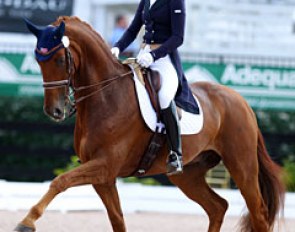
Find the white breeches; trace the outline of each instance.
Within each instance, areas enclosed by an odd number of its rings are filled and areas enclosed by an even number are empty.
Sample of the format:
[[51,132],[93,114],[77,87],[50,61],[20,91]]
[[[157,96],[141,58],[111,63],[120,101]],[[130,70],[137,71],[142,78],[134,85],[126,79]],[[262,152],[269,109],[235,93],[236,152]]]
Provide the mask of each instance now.
[[[179,82],[178,78],[177,73],[173,65],[169,56],[170,55],[168,55],[164,57],[159,59],[153,63],[150,67],[151,69],[159,72],[160,74],[161,83],[161,87],[158,94],[159,96],[159,102],[161,109],[165,109],[168,108],[175,96],[177,91]],[[141,49],[138,56],[142,54],[143,53],[150,52],[151,50],[149,45],[147,45],[142,49]]]

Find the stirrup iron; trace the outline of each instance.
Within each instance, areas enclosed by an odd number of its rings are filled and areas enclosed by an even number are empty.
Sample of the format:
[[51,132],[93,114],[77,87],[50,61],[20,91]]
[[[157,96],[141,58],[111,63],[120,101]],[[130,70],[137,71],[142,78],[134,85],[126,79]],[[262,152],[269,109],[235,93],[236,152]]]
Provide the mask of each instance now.
[[183,169],[182,156],[181,156],[176,153],[177,152],[171,151],[168,157],[167,168],[167,174],[168,176],[175,175],[183,173]]

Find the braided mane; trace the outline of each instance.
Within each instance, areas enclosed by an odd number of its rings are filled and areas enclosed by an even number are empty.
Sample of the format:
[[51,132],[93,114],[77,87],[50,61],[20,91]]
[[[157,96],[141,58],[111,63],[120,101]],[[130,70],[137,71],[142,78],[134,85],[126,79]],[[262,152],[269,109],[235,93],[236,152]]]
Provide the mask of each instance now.
[[117,67],[121,65],[121,63],[110,53],[110,49],[108,44],[106,42],[98,32],[94,30],[92,26],[86,22],[81,20],[81,19],[76,16],[61,16],[51,25],[58,26],[63,20],[66,24],[69,23],[78,24],[80,27],[81,25],[84,26],[89,32],[89,33],[93,35],[92,38],[96,38],[99,43],[100,47],[107,51],[106,54],[110,60],[114,61],[113,62]]
[[102,40],[104,41],[100,34],[95,31],[91,25],[86,22],[81,20],[81,19],[76,16],[59,16],[57,20],[52,24],[56,26],[59,25],[63,20],[66,24],[66,22],[72,22],[82,24],[88,28],[88,29]]

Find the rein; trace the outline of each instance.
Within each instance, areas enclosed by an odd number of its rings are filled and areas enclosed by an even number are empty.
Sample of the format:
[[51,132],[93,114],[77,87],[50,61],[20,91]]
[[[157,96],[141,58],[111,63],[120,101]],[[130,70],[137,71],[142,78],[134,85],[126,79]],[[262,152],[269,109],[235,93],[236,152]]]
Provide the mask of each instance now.
[[[76,71],[75,62],[74,64],[73,57],[69,48],[65,47],[66,69],[66,70],[68,77],[67,79],[58,81],[43,82],[43,88],[45,89],[49,89],[66,88],[66,98],[65,107],[69,106],[69,112],[67,116],[68,117],[69,117],[73,116],[76,112],[76,105],[90,97],[102,91],[114,83],[114,82],[122,77],[127,76],[133,73],[133,71],[132,70],[128,72],[121,75],[118,75],[106,80],[102,81],[101,82],[89,85],[77,87],[75,87],[74,80],[74,75]],[[84,96],[80,96],[79,98],[72,100],[71,96],[75,96],[76,93],[93,88],[96,87],[102,87]]]

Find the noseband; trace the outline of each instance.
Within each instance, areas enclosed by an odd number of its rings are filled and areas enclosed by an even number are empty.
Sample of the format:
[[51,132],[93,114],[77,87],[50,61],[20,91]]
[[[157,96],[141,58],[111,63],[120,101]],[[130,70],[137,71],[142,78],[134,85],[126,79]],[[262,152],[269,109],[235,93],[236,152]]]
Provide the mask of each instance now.
[[[65,98],[66,98],[65,104],[65,108],[69,108],[68,115],[65,117],[72,117],[76,112],[76,105],[90,97],[102,91],[109,86],[122,77],[132,74],[132,70],[126,73],[108,79],[91,85],[76,87],[74,80],[74,76],[76,72],[76,68],[74,60],[71,52],[69,47],[65,47],[66,71],[67,75],[67,79],[63,80],[55,81],[43,82],[43,86],[44,90],[49,89],[66,88]],[[90,89],[96,87],[101,87],[88,94],[83,96],[83,95],[78,98],[75,98],[75,94],[84,90]],[[74,95],[74,99],[72,99],[73,97]]]

